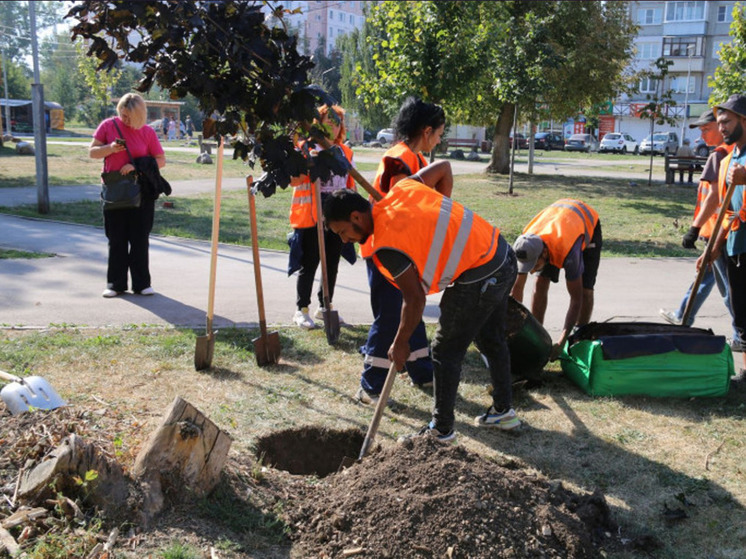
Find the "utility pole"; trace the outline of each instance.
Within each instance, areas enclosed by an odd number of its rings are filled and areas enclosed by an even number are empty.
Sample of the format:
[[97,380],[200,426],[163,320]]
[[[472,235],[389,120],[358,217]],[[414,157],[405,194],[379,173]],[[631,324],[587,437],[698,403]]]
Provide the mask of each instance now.
[[43,86],[40,82],[37,41],[36,36],[35,13],[34,2],[29,2],[30,30],[32,46],[34,77],[34,82],[32,86],[32,103],[34,134],[34,147],[36,162],[37,206],[39,214],[48,214],[50,207],[49,198],[46,141],[46,122],[44,116],[44,101]]
[[3,77],[5,100],[6,98],[5,112],[6,130],[8,135],[12,135],[10,112],[10,108],[8,88],[7,73],[6,62],[4,54],[4,49],[0,52],[0,56],[2,59]]
[[691,73],[691,67],[693,51],[695,45],[687,45],[688,59],[688,64],[687,79],[685,87],[685,99],[683,113],[683,120],[681,130],[681,136],[680,145],[683,145],[685,134],[687,120],[688,114],[688,108],[689,88]]

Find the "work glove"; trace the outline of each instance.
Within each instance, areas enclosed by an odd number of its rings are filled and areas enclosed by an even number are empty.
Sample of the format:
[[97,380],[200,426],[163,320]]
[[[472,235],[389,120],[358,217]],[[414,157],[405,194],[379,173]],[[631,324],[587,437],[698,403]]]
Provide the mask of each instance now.
[[699,237],[700,228],[698,227],[691,226],[687,232],[682,238],[682,247],[689,249],[696,249],[695,243]]

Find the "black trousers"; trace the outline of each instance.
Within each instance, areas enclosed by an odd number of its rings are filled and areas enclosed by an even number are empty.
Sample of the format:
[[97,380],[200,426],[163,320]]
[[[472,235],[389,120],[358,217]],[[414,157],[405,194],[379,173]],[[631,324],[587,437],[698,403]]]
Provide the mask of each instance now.
[[746,342],[744,342],[746,334],[746,253],[727,257],[727,275],[730,293],[730,303],[732,308],[734,328],[740,338],[742,350],[746,350]]
[[149,237],[154,221],[154,201],[143,199],[140,208],[104,211],[104,227],[108,242],[108,257],[107,280],[108,287],[116,291],[125,292],[128,287],[128,271],[131,276],[133,292],[139,292],[152,285],[149,269]]
[[[299,272],[297,280],[297,294],[296,303],[298,309],[310,306],[315,275],[320,263],[318,232],[316,227],[299,229],[302,235],[302,257],[301,262],[302,266]],[[324,233],[330,303],[332,301],[338,272],[339,263],[343,245],[341,238],[331,230],[325,230]],[[323,282],[321,282],[318,292],[319,305],[323,307]]]

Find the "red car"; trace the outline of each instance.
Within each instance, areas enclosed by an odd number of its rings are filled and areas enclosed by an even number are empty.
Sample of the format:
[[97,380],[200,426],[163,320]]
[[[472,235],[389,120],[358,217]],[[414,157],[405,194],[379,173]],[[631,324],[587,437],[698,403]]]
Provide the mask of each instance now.
[[[517,149],[528,149],[528,141],[522,133],[516,133],[515,136],[517,139]],[[513,146],[513,134],[509,138],[509,144],[512,149]]]

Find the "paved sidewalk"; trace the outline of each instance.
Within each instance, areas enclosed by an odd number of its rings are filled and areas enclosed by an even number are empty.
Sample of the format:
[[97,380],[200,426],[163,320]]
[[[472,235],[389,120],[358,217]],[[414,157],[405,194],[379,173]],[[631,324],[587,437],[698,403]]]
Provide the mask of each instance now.
[[[54,253],[54,258],[0,260],[0,327],[46,327],[56,324],[98,327],[136,324],[204,327],[205,321],[210,254],[210,243],[154,235],[151,239],[151,270],[156,296],[148,297],[129,294],[113,299],[103,299],[100,294],[105,286],[107,241],[101,228],[0,215],[0,247]],[[676,306],[694,276],[694,258],[609,258],[602,261],[597,284],[594,320],[612,319],[661,322],[657,309]],[[258,325],[258,314],[251,248],[220,244],[216,283],[215,322],[217,327]],[[271,325],[289,325],[295,309],[295,276],[287,277],[287,253],[262,250],[260,256],[267,322]],[[341,262],[335,297],[335,307],[349,324],[369,324],[371,319],[365,265],[359,260],[354,266]],[[730,336],[730,319],[719,297],[714,292],[698,314],[697,326],[712,328],[716,333]],[[568,302],[567,290],[560,284],[552,286],[546,320],[547,331],[554,336],[559,334]],[[438,296],[430,296],[426,309],[426,320],[435,321],[438,315]],[[526,292],[531,290],[531,278]]]

